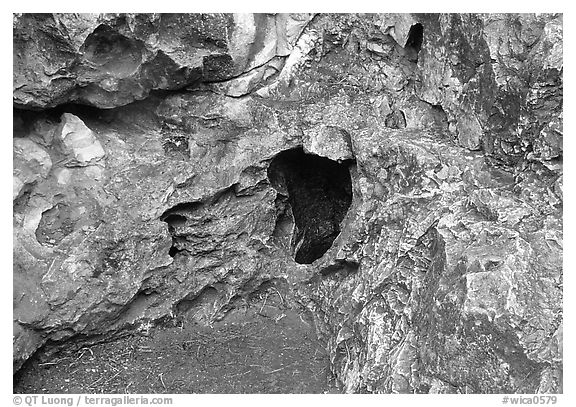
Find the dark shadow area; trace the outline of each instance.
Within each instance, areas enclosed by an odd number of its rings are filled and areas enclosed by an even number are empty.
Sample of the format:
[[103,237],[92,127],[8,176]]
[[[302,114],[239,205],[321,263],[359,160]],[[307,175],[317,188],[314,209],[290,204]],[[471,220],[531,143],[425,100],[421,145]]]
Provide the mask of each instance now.
[[83,121],[91,125],[94,123],[101,123],[110,124],[117,118],[119,110],[125,107],[113,109],[101,109],[91,106],[79,103],[68,103],[41,110],[23,109],[16,107],[13,108],[13,137],[29,137],[31,133],[34,133],[36,126],[40,126],[45,123],[46,126],[52,125],[55,126],[61,122],[61,117],[63,113],[70,113],[78,117]]
[[[309,264],[321,257],[331,246],[333,242],[340,232],[340,224],[349,209],[352,199],[352,188],[348,162],[340,163],[315,155],[305,154],[302,147],[282,152],[273,159],[268,170],[268,177],[271,183],[279,193],[277,203],[279,208],[284,208],[278,215],[284,229],[288,229],[284,222],[292,216],[295,224],[294,230],[291,234],[290,252],[294,255],[295,261],[301,264]],[[288,213],[288,205],[291,213]]]
[[160,219],[168,224],[168,230],[172,237],[172,245],[169,251],[170,257],[175,257],[177,253],[184,251],[185,241],[185,232],[182,232],[182,229],[185,229],[188,218],[190,216],[201,206],[201,203],[195,202],[186,202],[178,204],[164,212],[160,217]]
[[417,24],[412,25],[410,29],[408,34],[408,38],[404,47],[406,54],[411,61],[417,62],[419,53],[422,47],[423,41],[424,26],[420,23],[415,23]]

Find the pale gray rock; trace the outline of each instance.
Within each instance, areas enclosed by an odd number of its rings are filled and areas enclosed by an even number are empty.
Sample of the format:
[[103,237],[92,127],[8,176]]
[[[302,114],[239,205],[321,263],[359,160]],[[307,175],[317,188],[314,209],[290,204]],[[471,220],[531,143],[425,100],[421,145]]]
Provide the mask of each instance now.
[[97,139],[92,131],[77,117],[68,113],[64,113],[61,118],[61,123],[55,131],[55,136],[56,140],[60,145],[62,153],[68,157],[67,166],[85,166],[94,164],[104,158],[105,152],[101,144]]
[[40,146],[31,140],[24,138],[14,138],[13,141],[14,156],[13,161],[13,201],[21,196],[24,188],[31,185],[41,179],[46,178],[52,167],[52,161],[48,153]]
[[[520,15],[510,14],[456,15],[438,15],[424,16],[418,20],[425,26],[424,43],[418,63],[420,70],[421,83],[417,92],[425,102],[442,106],[453,124],[452,131],[464,147],[471,149],[481,148],[501,160],[516,162],[528,153],[531,148],[547,157],[550,150],[557,151],[562,132],[562,87],[560,78],[562,74],[562,14]],[[547,130],[550,122],[555,131]]]
[[334,126],[321,126],[318,128],[313,128],[304,132],[303,139],[303,146],[305,151],[309,153],[328,158],[335,161],[351,160],[355,157],[351,149],[350,134],[344,129]]

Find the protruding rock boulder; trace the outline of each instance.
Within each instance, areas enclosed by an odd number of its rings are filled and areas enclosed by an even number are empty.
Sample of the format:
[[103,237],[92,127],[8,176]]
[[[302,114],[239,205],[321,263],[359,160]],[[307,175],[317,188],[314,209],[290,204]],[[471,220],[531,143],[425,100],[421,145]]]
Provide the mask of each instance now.
[[55,131],[55,136],[60,145],[63,154],[67,156],[67,166],[85,166],[94,164],[102,159],[105,155],[105,151],[93,132],[85,125],[83,121],[73,114],[68,113],[64,113],[61,118],[61,123]]
[[346,130],[336,126],[326,126],[323,125],[304,131],[303,142],[304,150],[309,153],[314,154],[336,161],[352,160],[354,156],[350,139],[350,135]]

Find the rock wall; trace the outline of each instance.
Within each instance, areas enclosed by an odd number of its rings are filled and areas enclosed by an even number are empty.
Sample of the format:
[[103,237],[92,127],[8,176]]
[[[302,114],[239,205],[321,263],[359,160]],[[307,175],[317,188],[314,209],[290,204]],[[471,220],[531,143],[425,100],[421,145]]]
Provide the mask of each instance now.
[[229,85],[236,93],[250,90],[250,82],[261,80],[266,71],[274,69],[275,59],[288,55],[294,43],[312,16],[308,15],[262,14],[119,14],[15,14],[14,19],[14,72],[13,85],[15,106],[27,108],[46,108],[69,102],[81,103],[103,108],[121,106],[147,97],[151,91],[180,89],[204,82],[219,82],[234,79]]
[[[332,369],[346,392],[420,393],[439,392],[562,392],[562,15],[409,15],[405,14],[287,15],[23,15],[14,15],[14,369],[45,344],[58,346],[67,340],[109,336],[179,312],[193,313],[195,320],[207,322],[220,317],[272,278],[289,282],[293,297],[313,313],[318,331],[329,343]],[[334,191],[315,201],[313,190],[325,184],[291,172],[289,164],[276,171],[273,162],[289,149],[328,159],[350,173],[352,201]],[[322,257],[297,262],[297,245],[325,235],[335,240]]]

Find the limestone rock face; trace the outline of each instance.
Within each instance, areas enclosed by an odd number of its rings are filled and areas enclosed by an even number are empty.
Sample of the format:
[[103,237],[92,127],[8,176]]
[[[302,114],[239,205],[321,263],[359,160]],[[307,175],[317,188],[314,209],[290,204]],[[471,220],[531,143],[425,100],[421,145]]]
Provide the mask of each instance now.
[[[270,268],[265,252],[270,250],[265,243],[272,234],[275,225],[274,190],[263,185],[266,179],[266,167],[263,162],[291,143],[296,146],[298,142],[290,128],[281,128],[276,118],[277,112],[251,100],[241,100],[207,93],[182,97],[176,96],[118,113],[122,121],[103,122],[98,119],[84,122],[73,114],[63,113],[58,122],[40,116],[33,127],[55,136],[45,155],[54,162],[48,175],[39,179],[14,212],[15,310],[15,362],[17,366],[48,339],[57,341],[78,334],[87,335],[118,331],[171,313],[174,305],[182,301],[191,302],[209,286],[223,287],[208,316],[221,313],[238,294],[256,289],[261,281],[287,273],[283,268]],[[269,124],[255,132],[252,128],[256,116]],[[203,115],[219,121],[219,127],[205,126]],[[183,136],[192,127],[199,129],[195,137]],[[40,139],[48,137],[34,132],[28,137]],[[185,123],[177,122],[169,117],[185,118]],[[188,240],[185,245],[178,240],[181,234]],[[106,156],[95,162],[92,158],[102,156],[101,148]],[[182,217],[189,219],[182,226],[178,220]],[[170,127],[158,125],[159,117]],[[63,158],[63,145],[70,148]],[[240,132],[232,136],[231,128]]]
[[[307,14],[236,14],[15,14],[14,19],[14,73],[13,84],[15,105],[30,108],[46,108],[69,102],[73,102],[108,108],[124,105],[144,98],[153,90],[179,89],[205,82],[222,82],[245,74],[274,60],[271,69],[278,69],[276,57],[286,57],[312,16]],[[232,89],[234,96],[239,94],[238,83],[225,86]]]
[[533,151],[535,157],[546,159],[555,153],[547,153],[560,148],[562,136],[562,15],[540,15],[487,14],[483,15],[435,15],[416,17],[425,27],[424,42],[418,63],[422,80],[418,93],[423,100],[429,103],[442,106],[448,114],[452,132],[458,139],[461,145],[472,150],[481,149],[500,159],[508,161],[518,161],[529,152]]
[[[221,318],[272,278],[285,282],[293,298],[312,313],[318,334],[329,344],[332,370],[345,392],[406,393],[553,393],[562,391],[563,121],[562,15],[413,14],[225,15],[56,14],[14,16],[14,340],[15,371],[43,345],[62,346],[67,341],[109,338],[127,330],[142,329],[152,321],[185,315],[202,324]],[[304,261],[297,254],[305,243],[321,241],[324,246]],[[307,171],[301,171],[295,158],[306,158]],[[319,176],[309,169],[339,169]],[[318,238],[330,234],[330,244]]]
[[[561,305],[543,299],[561,297],[561,213],[548,204],[556,198],[532,201],[518,198],[518,188],[533,188],[525,184],[515,185],[510,174],[486,167],[483,156],[435,141],[435,136],[420,132],[378,129],[374,128],[352,137],[362,188],[355,197],[359,200],[347,241],[338,254],[348,262],[361,264],[357,271],[348,276],[343,265],[322,287],[313,306],[334,309],[325,323],[334,331],[332,345],[338,370],[345,379],[347,391],[394,392],[508,392],[557,391],[561,375]],[[542,365],[542,355],[554,356]],[[525,379],[528,371],[537,372],[531,379]],[[546,236],[553,241],[546,250]]]

